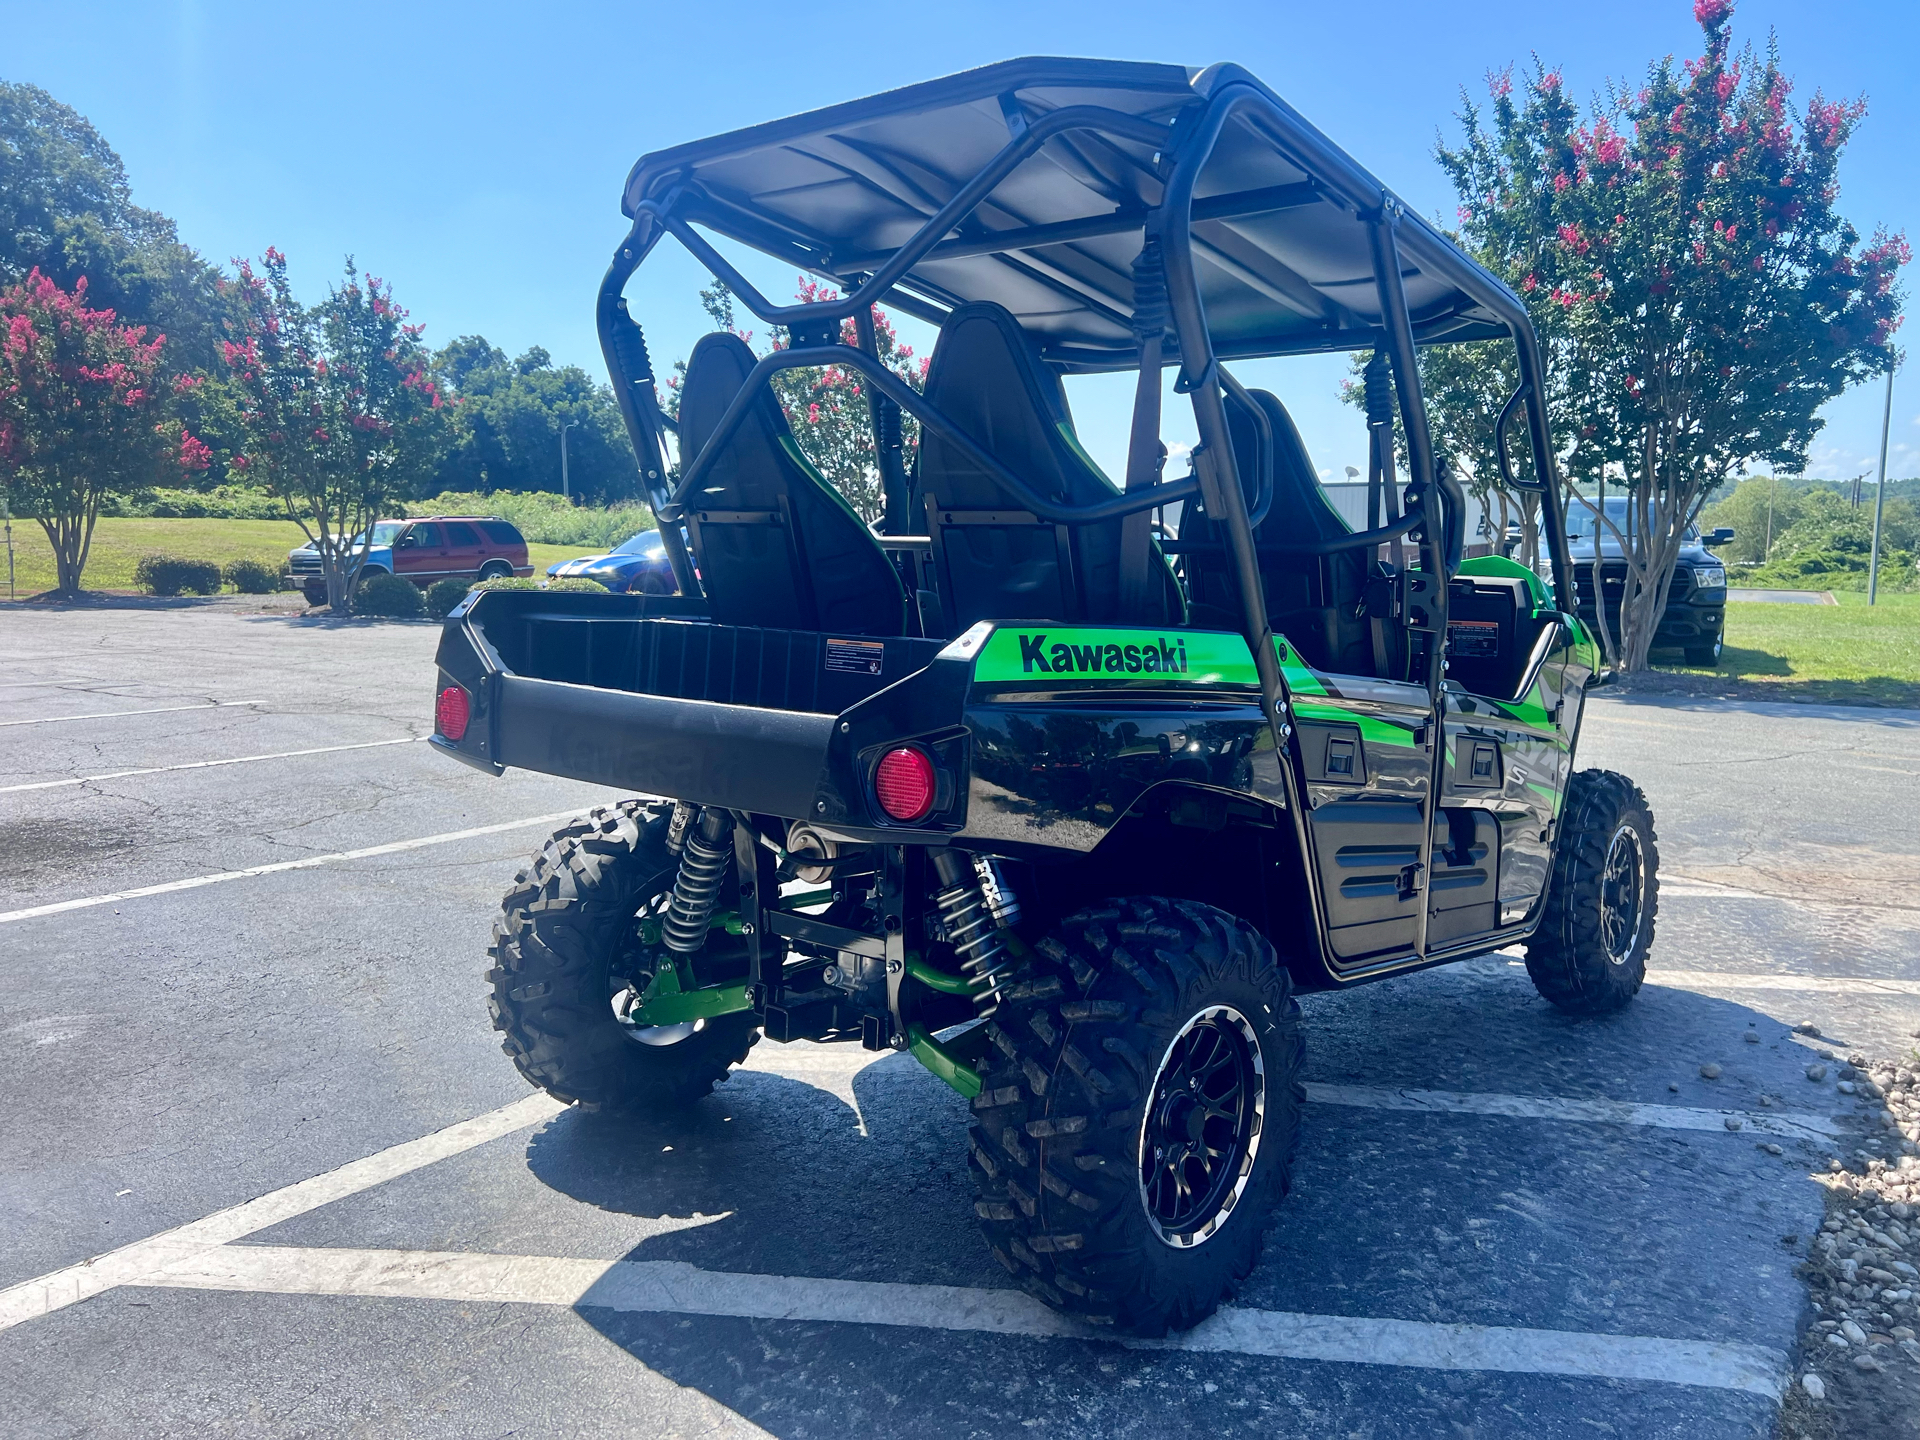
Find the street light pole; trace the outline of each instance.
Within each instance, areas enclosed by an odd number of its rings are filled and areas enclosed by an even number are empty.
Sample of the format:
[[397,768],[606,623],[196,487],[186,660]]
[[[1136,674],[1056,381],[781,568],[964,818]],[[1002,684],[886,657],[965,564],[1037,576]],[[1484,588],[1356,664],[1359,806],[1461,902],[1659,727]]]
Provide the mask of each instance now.
[[1883,428],[1879,459],[1879,470],[1870,554],[1868,602],[1871,607],[1876,603],[1878,557],[1879,557],[1893,390],[1894,369],[1891,365],[1888,372],[1883,418]]
[[567,432],[579,425],[579,421],[569,421],[564,424],[561,431],[561,461],[564,498],[570,499],[570,487],[568,461]]

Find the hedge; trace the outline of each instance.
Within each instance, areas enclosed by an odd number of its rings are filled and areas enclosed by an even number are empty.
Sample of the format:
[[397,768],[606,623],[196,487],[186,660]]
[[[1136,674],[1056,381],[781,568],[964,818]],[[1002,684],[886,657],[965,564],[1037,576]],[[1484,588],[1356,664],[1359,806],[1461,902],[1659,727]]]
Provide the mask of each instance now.
[[220,592],[222,581],[221,567],[215,562],[161,554],[150,554],[141,558],[135,568],[134,583],[158,596],[175,596],[189,592],[201,595],[214,595]]

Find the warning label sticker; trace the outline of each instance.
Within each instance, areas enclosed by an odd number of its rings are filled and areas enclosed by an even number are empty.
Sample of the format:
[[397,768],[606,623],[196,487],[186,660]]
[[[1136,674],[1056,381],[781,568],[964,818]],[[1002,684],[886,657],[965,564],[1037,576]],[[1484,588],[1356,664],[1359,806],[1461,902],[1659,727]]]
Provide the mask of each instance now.
[[824,667],[828,672],[849,673],[877,676],[883,672],[885,647],[882,641],[828,638],[826,642]]

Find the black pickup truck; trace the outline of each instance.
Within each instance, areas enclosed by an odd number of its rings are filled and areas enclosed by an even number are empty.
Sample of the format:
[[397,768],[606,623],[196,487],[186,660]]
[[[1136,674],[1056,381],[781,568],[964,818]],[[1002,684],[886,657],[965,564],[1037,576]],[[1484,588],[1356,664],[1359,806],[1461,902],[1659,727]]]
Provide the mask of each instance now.
[[[1654,639],[1654,648],[1681,649],[1689,665],[1713,666],[1723,650],[1727,582],[1725,565],[1707,547],[1725,544],[1735,537],[1732,529],[1716,529],[1704,535],[1691,525],[1676,560],[1667,602]],[[1602,582],[1606,601],[1608,632],[1618,639],[1628,564],[1613,530],[1597,524],[1591,500],[1577,499],[1569,508],[1568,534],[1579,617],[1591,628],[1597,624],[1594,584],[1595,530],[1600,531]],[[1621,532],[1629,525],[1629,499],[1610,496],[1604,500],[1606,519]]]

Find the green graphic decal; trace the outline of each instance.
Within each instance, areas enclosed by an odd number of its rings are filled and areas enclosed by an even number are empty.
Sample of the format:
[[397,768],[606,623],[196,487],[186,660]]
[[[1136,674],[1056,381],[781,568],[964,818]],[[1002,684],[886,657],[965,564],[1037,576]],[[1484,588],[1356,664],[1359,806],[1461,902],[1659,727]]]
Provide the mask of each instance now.
[[995,630],[975,662],[974,680],[986,683],[1023,682],[1053,683],[1062,680],[1136,680],[1150,677],[1162,684],[1203,685],[1257,685],[1258,677],[1245,641],[1235,634],[1215,632],[1056,627],[1029,629],[1008,627]]
[[1286,686],[1293,695],[1325,695],[1329,692],[1316,674],[1301,658],[1298,651],[1282,637],[1276,636],[1274,642]]
[[1302,719],[1331,721],[1358,726],[1364,739],[1377,743],[1411,748],[1414,743],[1411,729],[1393,721],[1334,704],[1298,702],[1293,706],[1295,715]]

